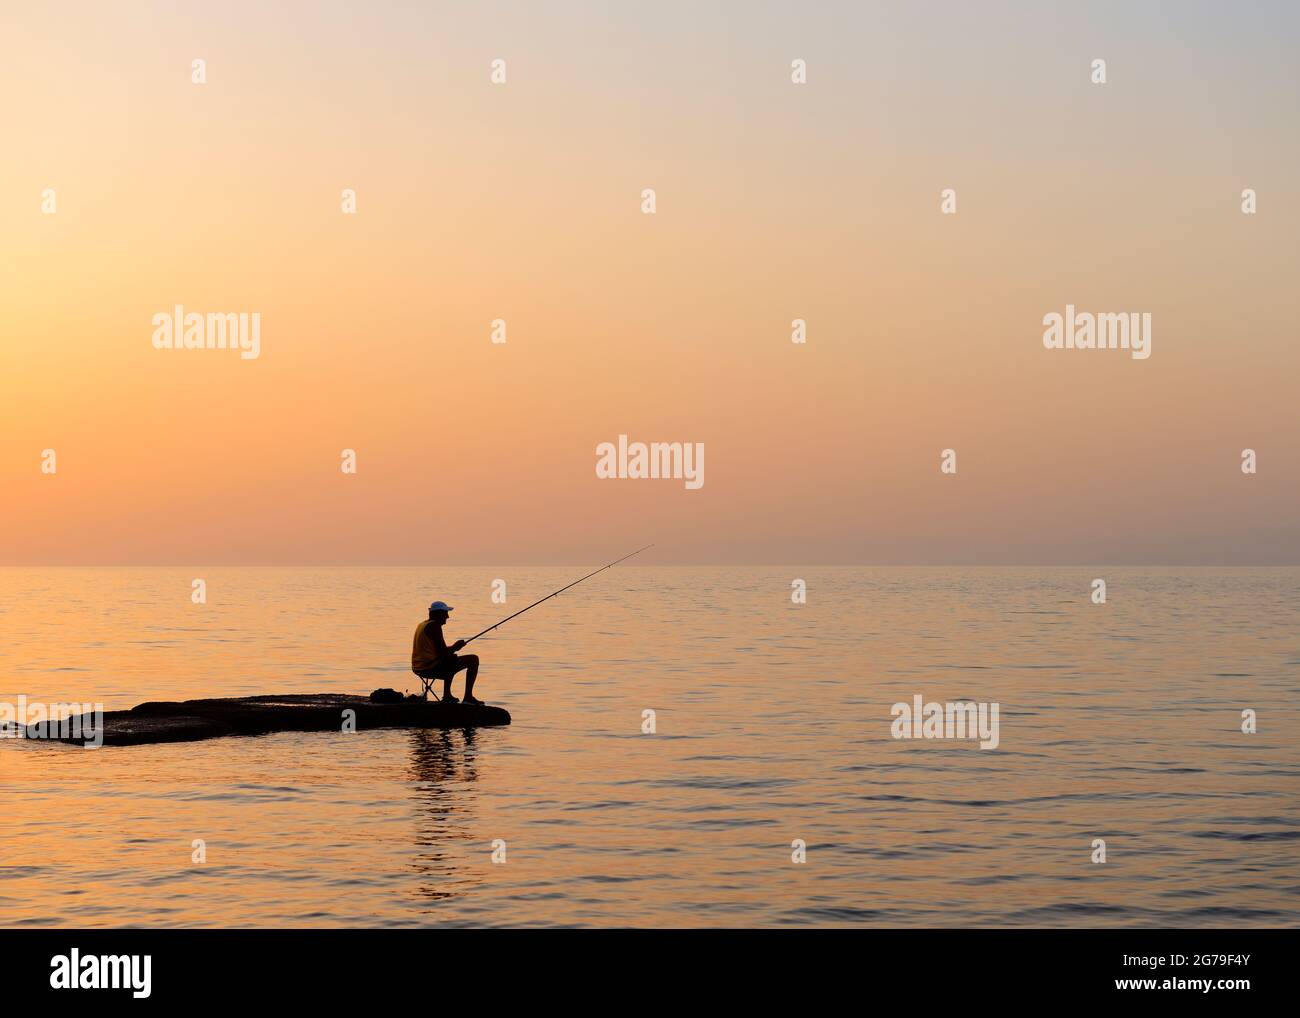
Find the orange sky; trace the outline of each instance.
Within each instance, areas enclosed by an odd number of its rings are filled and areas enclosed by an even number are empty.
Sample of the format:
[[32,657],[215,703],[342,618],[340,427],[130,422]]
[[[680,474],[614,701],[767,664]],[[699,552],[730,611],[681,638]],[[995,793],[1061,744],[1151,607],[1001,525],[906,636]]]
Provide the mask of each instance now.
[[[448,5],[433,12],[333,4],[204,6],[164,3],[113,10],[91,3],[4,11],[0,120],[0,563],[459,563],[595,561],[655,540],[654,562],[1294,563],[1300,560],[1300,356],[1293,310],[1297,257],[1296,13],[1266,4],[1250,18],[1189,4],[1141,14],[1108,5],[1069,15],[1024,5],[831,7],[810,13],[794,5]],[[262,356],[152,348],[150,317],[179,303],[198,311],[260,311]],[[1065,307],[1153,314],[1153,354],[1043,350],[1041,317]],[[618,438],[705,443],[706,484],[596,479],[595,446]],[[1240,213],[1241,188],[1258,190],[1259,214]],[[1087,80],[1095,56],[1108,58],[1108,84]],[[939,214],[943,187],[958,190],[958,214]],[[790,84],[792,58],[808,60],[808,85]],[[356,188],[359,214],[340,214],[341,189]],[[940,475],[939,452],[957,450],[958,475]],[[808,344],[790,343],[790,319],[808,320]],[[657,215],[639,212],[643,187],[657,189]],[[1245,447],[1259,452],[1257,476],[1238,469]],[[507,59],[507,85],[488,81],[495,57]],[[207,60],[208,83],[190,83],[193,58]],[[358,473],[339,471],[343,448],[357,450]],[[508,343],[488,341],[495,318],[507,320]],[[55,188],[58,213],[41,214],[43,189]],[[40,473],[45,448],[58,454],[56,475]]]

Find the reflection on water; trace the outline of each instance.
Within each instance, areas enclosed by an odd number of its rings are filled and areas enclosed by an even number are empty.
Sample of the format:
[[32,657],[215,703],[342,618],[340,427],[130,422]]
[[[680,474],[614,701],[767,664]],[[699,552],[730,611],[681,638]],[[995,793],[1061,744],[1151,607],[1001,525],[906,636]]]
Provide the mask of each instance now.
[[[424,925],[1293,925],[1300,921],[1300,649],[1296,625],[1300,569],[1107,569],[1108,604],[1090,604],[1092,569],[667,568],[619,566],[475,644],[484,664],[476,693],[511,710],[512,726],[472,731],[305,733],[94,751],[0,740],[0,922],[11,925],[419,926]],[[103,702],[110,710],[157,698],[408,688],[410,632],[434,594],[458,603],[451,638],[475,632],[501,617],[490,583],[501,575],[520,606],[572,580],[575,569],[209,569],[209,604],[191,604],[189,571],[168,569],[0,569],[0,700]],[[1000,746],[890,738],[891,706],[915,697],[1000,703]],[[793,576],[807,580],[807,604],[791,604]],[[1241,732],[1242,710],[1257,712],[1258,732]],[[807,863],[791,862],[793,840],[807,842]],[[1096,838],[1107,841],[1107,863],[1091,862]],[[494,865],[491,845],[506,842],[509,861]],[[642,734],[644,710],[656,711],[656,733]],[[206,845],[206,862],[191,862],[196,839]]]
[[481,882],[472,869],[457,870],[457,854],[448,849],[448,843],[466,840],[467,832],[476,828],[474,809],[474,783],[477,779],[476,742],[473,728],[458,731],[437,729],[410,731],[412,792],[416,807],[416,839],[420,850],[412,867],[420,879],[418,894],[430,899],[448,898],[464,892],[460,883],[475,885]]

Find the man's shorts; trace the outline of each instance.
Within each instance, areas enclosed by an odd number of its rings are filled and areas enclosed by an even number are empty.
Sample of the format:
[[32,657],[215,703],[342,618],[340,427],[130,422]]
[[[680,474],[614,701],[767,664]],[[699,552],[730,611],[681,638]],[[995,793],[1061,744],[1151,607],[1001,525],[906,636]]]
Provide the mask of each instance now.
[[458,669],[459,659],[453,654],[439,660],[435,664],[414,673],[422,679],[443,679],[452,677]]

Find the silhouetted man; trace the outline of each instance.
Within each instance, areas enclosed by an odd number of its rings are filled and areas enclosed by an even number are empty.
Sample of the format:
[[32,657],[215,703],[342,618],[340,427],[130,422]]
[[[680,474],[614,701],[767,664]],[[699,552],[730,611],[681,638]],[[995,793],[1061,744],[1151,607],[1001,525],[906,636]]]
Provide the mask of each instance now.
[[466,670],[464,704],[480,704],[484,702],[473,697],[473,688],[477,676],[479,661],[476,655],[459,656],[455,653],[466,644],[461,639],[448,648],[441,629],[447,622],[452,608],[440,600],[430,604],[429,618],[418,625],[415,632],[412,654],[412,671],[424,681],[424,695],[427,700],[430,682],[441,680],[444,684],[442,702],[454,704],[460,702],[450,693],[454,675],[461,670]]

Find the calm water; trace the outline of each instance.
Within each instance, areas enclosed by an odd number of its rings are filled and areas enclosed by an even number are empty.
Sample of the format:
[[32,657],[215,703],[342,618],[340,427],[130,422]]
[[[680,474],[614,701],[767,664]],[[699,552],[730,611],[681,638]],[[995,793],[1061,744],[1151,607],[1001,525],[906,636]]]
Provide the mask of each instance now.
[[[0,739],[0,923],[8,925],[935,925],[1295,925],[1300,922],[1300,627],[1300,569],[617,568],[481,639],[480,696],[513,712],[512,727],[479,731],[285,735],[93,751]],[[409,687],[410,633],[434,595],[457,605],[449,635],[468,635],[586,571],[575,569],[0,569],[0,700],[99,701],[116,710],[148,699]],[[1001,747],[890,738],[890,706],[920,693],[927,699],[1000,702]],[[1090,604],[1089,582],[1105,576],[1110,603]],[[207,579],[208,604],[190,603],[192,577]],[[792,578],[808,581],[808,604],[790,603]],[[508,581],[509,604],[490,603],[490,582]],[[1242,709],[1258,711],[1258,734],[1240,732]],[[808,843],[806,865],[790,862],[794,838]],[[1096,837],[1107,840],[1107,863],[1089,861]],[[657,712],[657,734],[640,733],[646,708]],[[191,863],[193,839],[206,841],[207,863]],[[506,841],[506,864],[491,862],[493,840]]]

